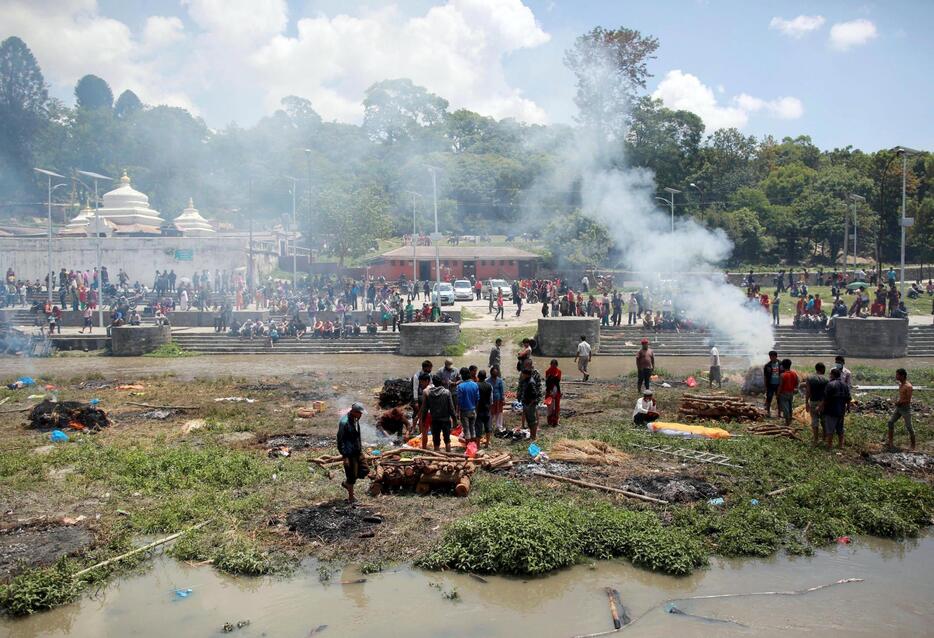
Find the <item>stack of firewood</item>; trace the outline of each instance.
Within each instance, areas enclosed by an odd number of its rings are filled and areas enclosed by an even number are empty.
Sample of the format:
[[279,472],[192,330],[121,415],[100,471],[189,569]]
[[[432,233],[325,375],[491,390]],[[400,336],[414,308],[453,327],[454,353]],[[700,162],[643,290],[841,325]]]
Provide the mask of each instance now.
[[760,408],[739,398],[723,395],[684,394],[680,405],[679,414],[686,418],[698,418],[724,420],[745,420],[758,421],[766,416]]
[[769,422],[748,426],[747,431],[751,434],[760,436],[779,437],[784,437],[797,439],[797,428],[793,425],[787,426],[782,422]]
[[[471,485],[470,478],[479,468],[493,471],[512,467],[511,456],[507,453],[483,454],[471,459],[461,454],[411,448],[400,448],[386,451],[378,455],[367,454],[366,461],[370,469],[370,480],[369,495],[376,496],[392,487],[410,487],[420,494],[428,494],[433,487],[453,487],[456,496],[465,497],[469,494]],[[324,468],[335,467],[343,462],[339,455],[321,456],[310,461]]]

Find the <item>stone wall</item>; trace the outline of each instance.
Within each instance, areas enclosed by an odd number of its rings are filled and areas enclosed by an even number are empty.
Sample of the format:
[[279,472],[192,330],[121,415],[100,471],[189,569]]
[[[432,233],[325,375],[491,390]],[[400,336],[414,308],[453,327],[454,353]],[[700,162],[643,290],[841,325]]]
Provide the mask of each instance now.
[[161,345],[171,343],[172,339],[170,326],[121,326],[112,328],[111,333],[111,353],[116,356],[138,356],[152,351]]
[[598,353],[600,342],[600,319],[591,317],[558,317],[554,318],[539,318],[538,323],[537,348],[542,356],[551,357],[566,357],[575,355],[581,335],[585,336],[591,346],[594,353]]
[[[101,237],[101,262],[107,268],[112,281],[116,281],[118,272],[122,268],[129,274],[131,284],[136,281],[152,287],[155,270],[173,270],[181,277],[190,277],[196,272],[208,271],[212,281],[215,269],[229,272],[239,269],[245,275],[249,258],[249,241],[241,235],[207,237]],[[0,252],[4,257],[4,268],[12,267],[19,279],[44,280],[47,264],[47,238],[1,237]],[[62,268],[71,269],[93,270],[97,262],[95,238],[53,236],[52,268],[56,274]],[[257,276],[262,277],[274,270],[277,264],[277,255],[261,251],[254,241],[254,265]]]
[[834,338],[840,353],[852,357],[881,358],[899,358],[906,356],[908,336],[908,319],[872,318],[848,318],[838,317],[833,320]]
[[460,336],[460,326],[455,323],[409,323],[400,325],[400,337],[399,354],[406,356],[439,356],[443,354],[446,347],[457,343]]

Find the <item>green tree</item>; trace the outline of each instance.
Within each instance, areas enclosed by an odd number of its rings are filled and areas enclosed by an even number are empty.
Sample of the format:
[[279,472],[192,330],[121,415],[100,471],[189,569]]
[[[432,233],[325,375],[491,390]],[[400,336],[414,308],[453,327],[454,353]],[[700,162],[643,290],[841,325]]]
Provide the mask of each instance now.
[[665,108],[660,100],[645,97],[637,101],[631,115],[631,121],[627,138],[627,156],[632,165],[653,169],[658,185],[684,185],[688,176],[696,170],[704,126],[700,117],[687,111],[675,111]]
[[570,214],[556,216],[544,229],[543,236],[554,266],[558,268],[569,267],[593,267],[605,263],[611,244],[608,232],[605,226],[576,210]]
[[388,197],[377,185],[346,182],[341,184],[336,180],[318,192],[316,201],[317,223],[313,233],[324,236],[330,253],[337,256],[339,264],[342,268],[347,258],[362,256],[374,248],[378,239],[384,237],[391,227],[391,222],[387,213]]
[[124,119],[129,117],[143,109],[143,104],[137,95],[131,90],[127,89],[120,94],[114,106],[114,114],[117,119]]
[[422,128],[427,128],[442,124],[447,113],[448,101],[413,83],[410,79],[403,78],[379,82],[369,87],[365,93],[363,126],[371,140],[391,144],[419,139]]
[[586,126],[602,132],[609,137],[619,137],[624,133],[630,108],[637,93],[645,88],[647,78],[651,77],[646,63],[654,58],[660,42],[653,36],[643,36],[639,31],[621,27],[612,31],[599,26],[577,38],[573,46],[565,52],[564,62],[576,77],[576,91],[575,102],[579,110],[578,120]]
[[111,89],[107,82],[96,75],[89,74],[82,77],[77,83],[74,90],[78,108],[88,110],[105,109],[110,110],[113,106],[113,94]]
[[31,51],[20,38],[13,36],[0,43],[0,192],[12,196],[21,196],[31,190],[33,158],[36,150],[34,144],[46,123],[48,100],[47,88],[41,71]]
[[733,210],[708,210],[703,219],[710,225],[724,230],[734,245],[731,260],[734,264],[743,262],[750,263],[761,263],[764,254],[770,248],[772,243],[766,236],[765,229],[757,212],[748,208],[740,208]]

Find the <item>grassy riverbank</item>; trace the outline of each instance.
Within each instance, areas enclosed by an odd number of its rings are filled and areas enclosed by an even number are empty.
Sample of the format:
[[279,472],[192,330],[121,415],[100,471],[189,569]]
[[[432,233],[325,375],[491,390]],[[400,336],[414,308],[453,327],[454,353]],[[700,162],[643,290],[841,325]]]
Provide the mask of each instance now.
[[[65,604],[88,586],[145,563],[141,556],[74,578],[75,572],[151,540],[209,520],[209,524],[168,546],[173,557],[237,574],[253,575],[288,569],[307,554],[334,561],[365,561],[373,565],[413,561],[427,567],[449,566],[475,572],[541,574],[583,560],[622,557],[644,568],[681,575],[703,566],[710,555],[765,556],[781,550],[802,554],[842,536],[869,534],[892,538],[912,536],[931,520],[934,498],[929,472],[895,472],[869,462],[866,455],[880,450],[885,414],[853,414],[848,421],[848,445],[842,452],[813,448],[808,441],[749,436],[742,424],[717,424],[744,436],[722,441],[678,441],[673,444],[729,455],[742,469],[681,461],[635,447],[657,439],[631,427],[629,415],[635,398],[630,378],[590,385],[566,384],[564,407],[570,413],[557,430],[545,428],[540,445],[546,450],[558,438],[597,438],[627,452],[630,461],[621,466],[568,466],[572,476],[610,486],[648,477],[685,478],[710,484],[724,499],[723,505],[709,505],[706,498],[659,507],[531,476],[534,467],[478,476],[469,499],[397,493],[361,501],[383,519],[371,537],[354,533],[330,541],[291,532],[286,520],[291,510],[341,499],[340,470],[330,474],[307,461],[308,457],[332,452],[337,410],[352,399],[363,399],[378,414],[371,396],[386,374],[376,368],[364,374],[307,373],[289,378],[182,381],[170,376],[135,379],[44,379],[62,401],[98,398],[114,424],[94,435],[74,435],[68,443],[51,444],[47,434],[25,428],[25,408],[36,387],[0,393],[11,398],[0,410],[0,503],[6,513],[0,535],[7,549],[0,559],[0,606],[13,615]],[[273,435],[302,435],[310,447],[295,447],[289,457],[269,457],[266,440]],[[41,550],[43,538],[80,530],[83,540],[59,555]],[[673,420],[684,385],[658,391],[662,413]],[[312,419],[295,419],[295,409],[315,399],[329,401],[326,413]],[[889,381],[892,372],[867,368],[853,371],[859,382]],[[916,419],[920,450],[934,452],[928,425]],[[524,463],[526,443],[494,442]],[[911,370],[916,385],[934,385],[934,370]],[[133,403],[172,407],[167,415]],[[933,401],[920,391],[916,396],[930,411]],[[117,385],[136,382],[144,389],[120,390]],[[214,401],[226,397],[246,397],[255,402]]]

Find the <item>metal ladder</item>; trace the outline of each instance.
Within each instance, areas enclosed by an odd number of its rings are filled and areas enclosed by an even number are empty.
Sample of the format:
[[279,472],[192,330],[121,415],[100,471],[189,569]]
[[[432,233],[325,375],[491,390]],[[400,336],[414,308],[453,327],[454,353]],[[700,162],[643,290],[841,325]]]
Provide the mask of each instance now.
[[715,454],[698,450],[674,447],[669,445],[645,445],[634,443],[628,444],[633,447],[677,457],[688,460],[742,469],[742,466],[731,462],[732,458],[722,454]]

